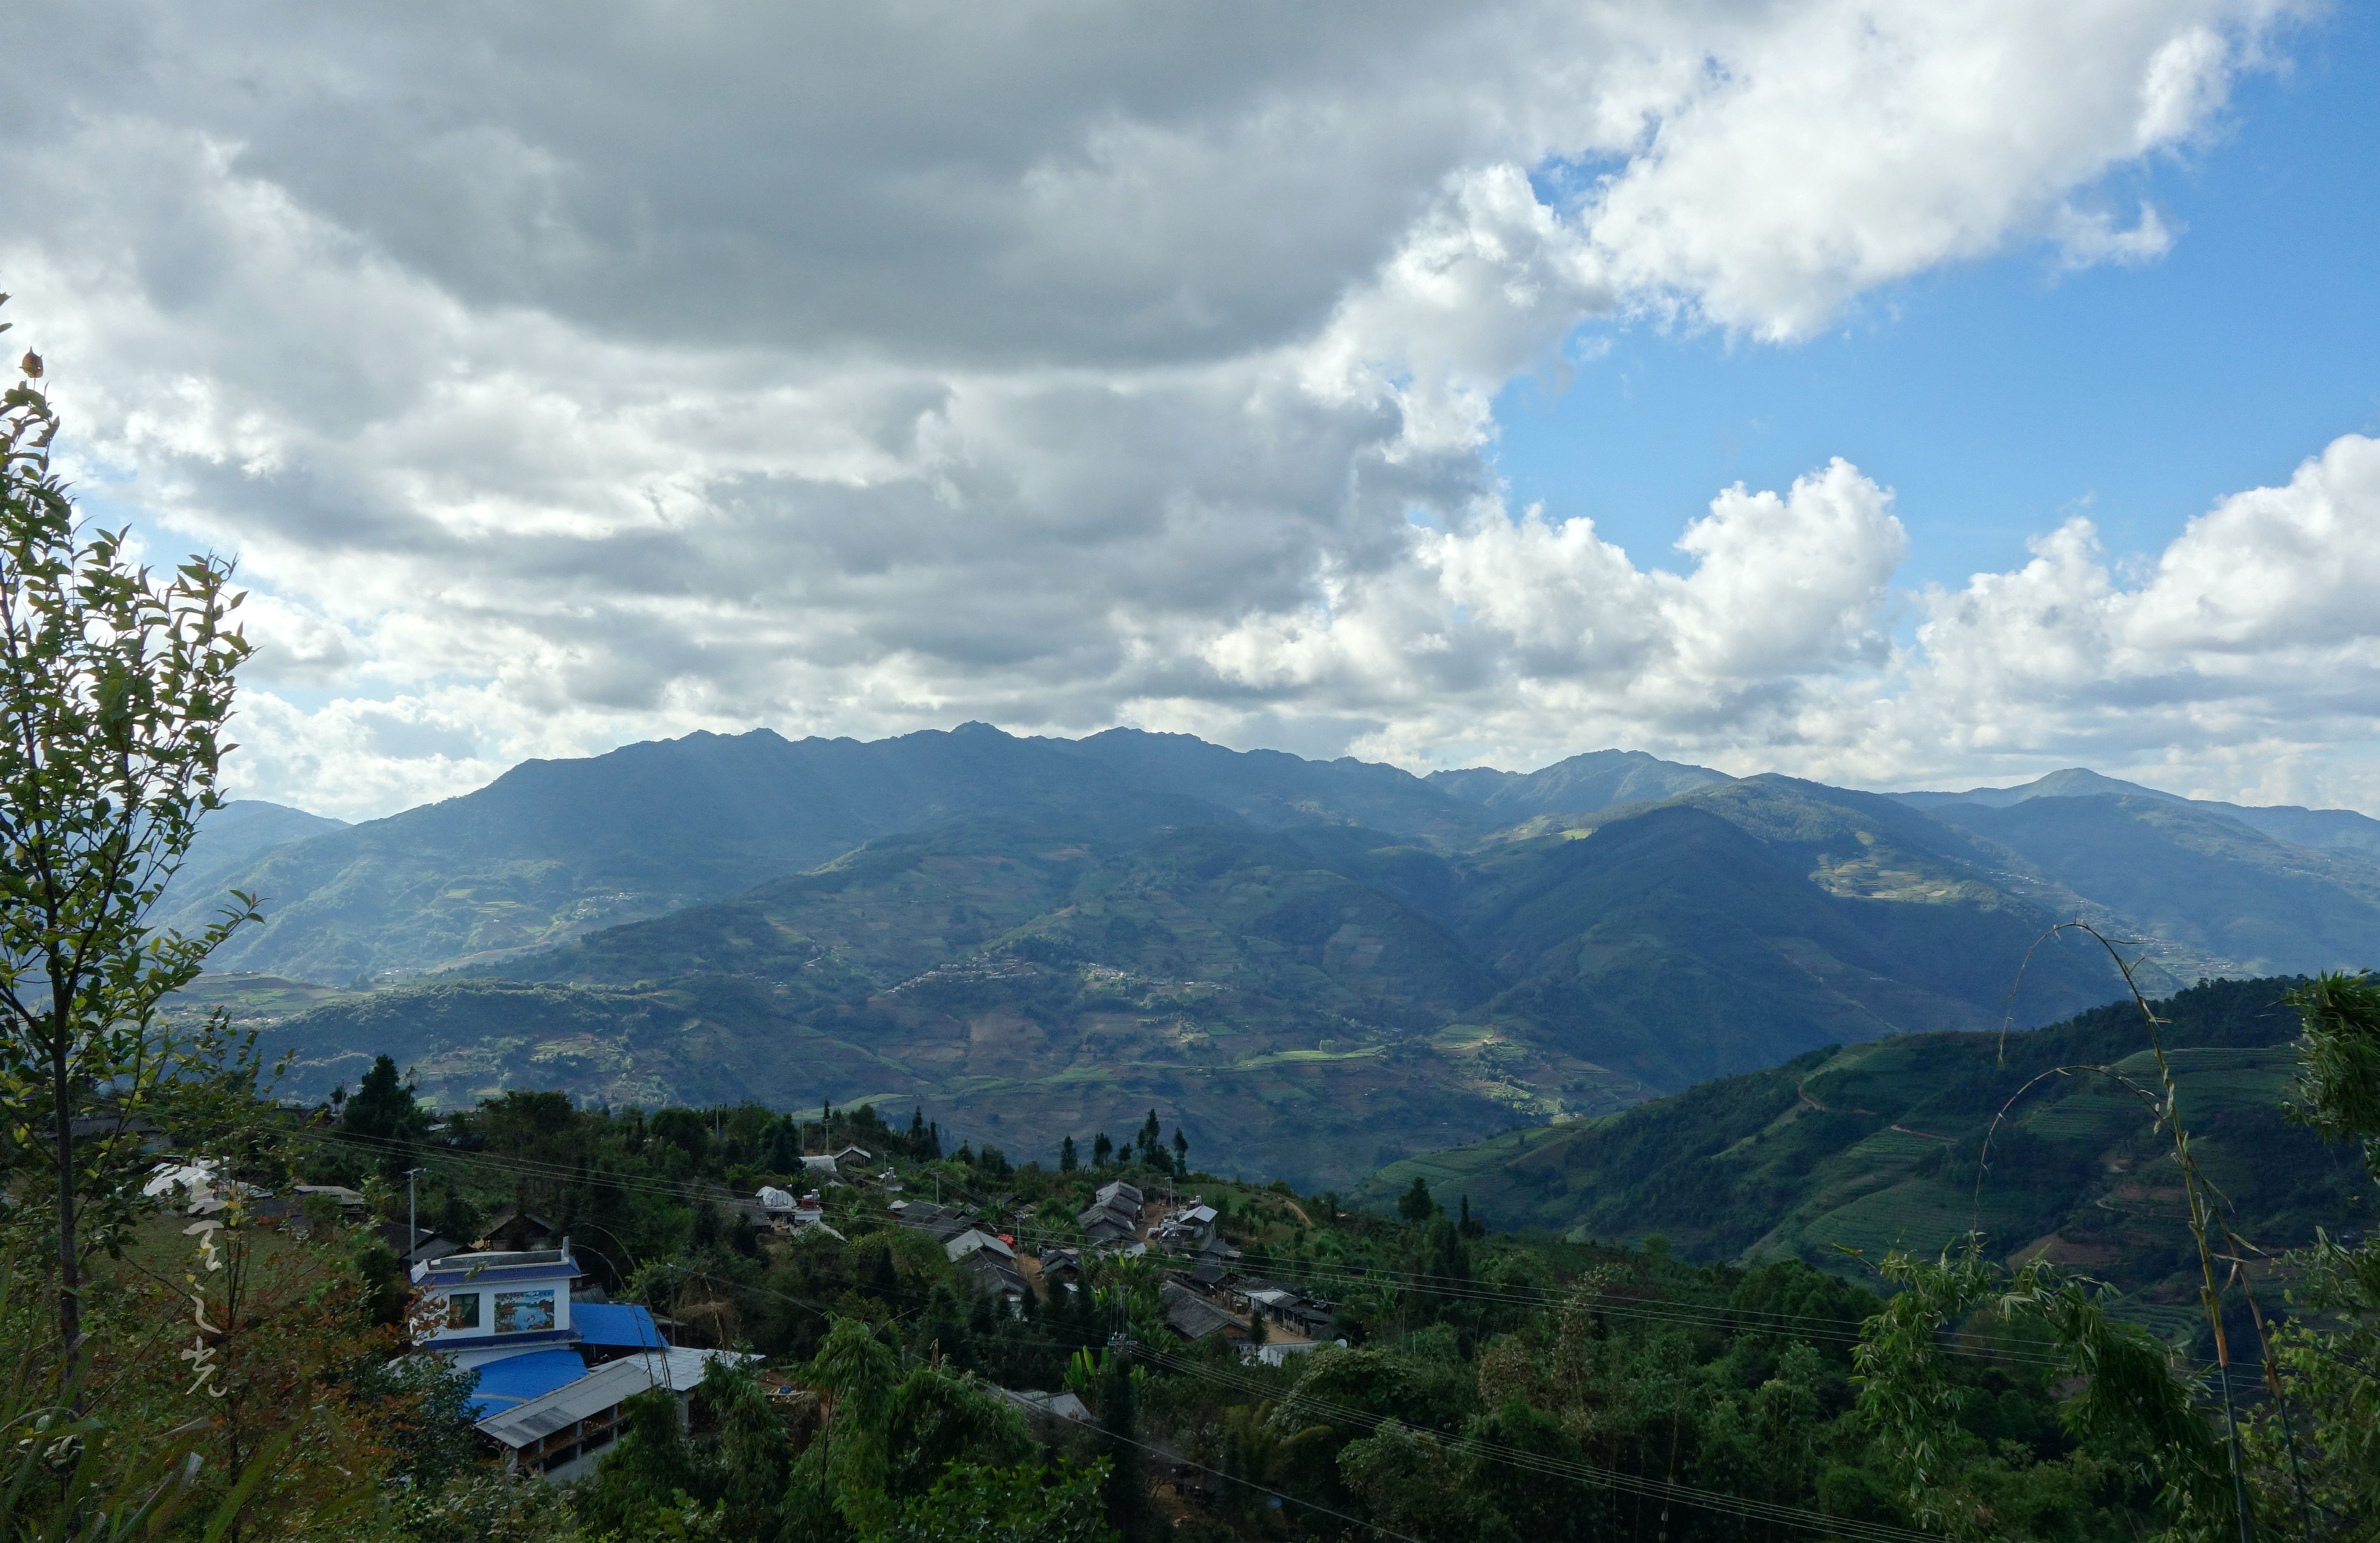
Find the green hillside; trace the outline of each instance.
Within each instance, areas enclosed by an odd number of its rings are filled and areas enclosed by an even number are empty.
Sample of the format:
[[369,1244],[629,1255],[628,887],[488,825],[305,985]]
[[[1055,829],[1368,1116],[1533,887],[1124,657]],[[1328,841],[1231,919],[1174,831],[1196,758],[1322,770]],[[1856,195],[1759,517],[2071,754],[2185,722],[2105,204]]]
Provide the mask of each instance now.
[[[1815,1045],[1899,1031],[1990,1023],[2046,916],[1980,886],[1881,900],[1839,894],[1811,877],[1804,852],[1777,849],[1705,809],[1659,808],[1572,837],[1500,844],[1473,859],[1345,825],[1269,832],[1240,825],[1136,831],[1114,822],[987,818],[880,840],[814,871],[451,978],[326,1003],[278,1024],[273,1041],[300,1054],[294,1091],[322,1093],[382,1050],[401,1056],[443,1103],[462,1103],[512,1085],[559,1086],[585,1097],[647,1103],[750,1097],[786,1108],[868,1097],[926,1103],[947,1126],[997,1141],[1010,1129],[1135,1124],[1150,1106],[1186,1124],[1203,1149],[1316,1186],[1351,1182],[1382,1162],[1523,1124],[1607,1112],[1718,1073],[1770,1064]],[[2053,948],[2030,971],[2022,1010],[2048,1017],[2107,996],[2112,975],[2102,957]],[[1737,807],[1760,810],[1786,794],[1754,788]]]
[[[2022,1088],[2058,1067],[2101,1066],[2153,1086],[2156,1074],[2136,1008],[2125,1002],[2027,1034],[1929,1034],[1817,1051],[1769,1070],[1714,1081],[1609,1118],[1522,1132],[1390,1166],[1368,1182],[1364,1194],[1382,1204],[1423,1176],[1449,1205],[1462,1196],[1495,1223],[1610,1240],[1660,1234],[1688,1258],[1753,1262],[1787,1257],[1856,1272],[1845,1251],[1934,1250],[1974,1226],[1986,1232],[1997,1253],[2080,1263],[2155,1302],[2192,1290],[2174,1163],[2139,1101],[2108,1075],[2049,1075],[2012,1108],[1980,1167],[1985,1132]],[[2369,1186],[2352,1152],[2283,1123],[2279,1105],[2294,1068],[2295,1015],[2280,1001],[2291,979],[2204,983],[2160,1004],[2183,1118],[2198,1138],[2201,1164],[2237,1207],[2240,1231],[2267,1247],[2309,1243],[2314,1226],[2367,1228]]]
[[[1727,802],[1715,812],[1705,796],[1601,825],[1581,839],[1545,838],[1499,852],[1477,867],[1457,909],[1457,929],[1512,984],[1482,1010],[1483,1021],[1521,1023],[1532,1033],[1664,1089],[1772,1063],[1819,1045],[1921,1030],[1983,1027],[2001,1022],[2022,961],[2052,916],[1918,853],[1897,853],[1888,839],[1808,800],[1781,779],[1726,784]],[[2025,972],[2017,1021],[2038,1023],[2107,995],[2116,978],[2106,959],[2070,939],[2046,947]],[[1855,885],[1828,855],[1825,834],[1839,822],[1868,869]]]
[[951,1127],[990,1140],[1018,1124],[1135,1124],[1154,1106],[1256,1171],[1320,1185],[1351,1183],[1383,1163],[1516,1126],[1608,1113],[1650,1096],[1889,1036],[2047,1024],[2114,994],[2117,973],[2087,939],[2036,945],[2052,923],[2081,915],[2155,943],[2143,974],[2160,990],[2247,952],[2273,971],[2359,963],[2368,884],[2354,854],[2293,847],[2194,805],[2097,794],[1937,808],[1773,775],[1735,780],[1617,751],[1573,759],[1529,782],[1475,770],[1427,782],[1389,767],[1227,750],[1189,737],[1114,731],[1076,741],[1019,738],[978,724],[874,743],[699,735],[575,762],[529,763],[469,797],[266,848],[233,877],[262,893],[270,924],[237,937],[216,962],[256,981],[201,984],[181,1005],[217,996],[300,1056],[293,1091],[325,1093],[372,1051],[401,1053],[445,1103],[525,1085],[640,1104],[754,1097],[784,1108],[870,1096],[925,1103]]
[[562,1087],[585,1097],[648,1104],[753,1098],[785,1108],[862,1099],[928,1102],[944,1124],[998,1141],[1013,1131],[1128,1127],[1155,1105],[1234,1170],[1347,1182],[1378,1162],[1524,1120],[1623,1108],[1654,1091],[1637,1080],[1548,1046],[1451,1021],[1499,983],[1441,924],[1346,876],[1283,835],[1213,828],[1168,832],[1129,851],[1102,853],[1043,826],[990,821],[877,844],[817,872],[518,961],[505,972],[359,994],[281,1021],[270,1039],[301,1055],[290,1090],[319,1095],[385,1051],[412,1066],[425,1091],[451,1106],[514,1086]]

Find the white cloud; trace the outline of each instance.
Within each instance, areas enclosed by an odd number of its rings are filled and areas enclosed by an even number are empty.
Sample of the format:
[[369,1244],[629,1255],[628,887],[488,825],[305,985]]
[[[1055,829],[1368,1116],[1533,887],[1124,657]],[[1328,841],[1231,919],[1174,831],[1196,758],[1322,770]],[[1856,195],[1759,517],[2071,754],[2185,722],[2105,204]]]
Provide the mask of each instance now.
[[[2096,216],[2109,172],[2205,134],[2276,13],[2266,0],[1969,3],[1379,5],[1348,12],[1246,4],[1165,15],[1111,5],[844,8],[619,6],[559,28],[540,12],[431,6],[392,11],[120,2],[72,9],[27,41],[23,68],[51,97],[30,123],[0,262],[20,329],[52,357],[83,481],[174,537],[240,553],[262,649],[245,728],[248,789],[353,817],[471,786],[511,760],[699,727],[880,734],[969,717],[1074,732],[1128,719],[1328,753],[1351,746],[1418,762],[1456,745],[1526,759],[1603,742],[1898,776],[1942,763],[1925,705],[1973,662],[1949,597],[1925,600],[1926,652],[1891,655],[1889,577],[1906,544],[1884,491],[1840,461],[1779,494],[1730,490],[1685,534],[1683,577],[1642,568],[1585,524],[1508,518],[1480,458],[1497,391],[1591,316],[1668,315],[1779,341],[1805,336],[1877,285],[2021,243],[2047,242],[2070,262],[2149,261],[2173,237],[2152,209],[2126,226]],[[2051,721],[2017,699],[2101,646],[2045,617],[2038,595],[2105,609],[2124,594],[2075,531],[1981,592],[1974,627],[2031,650],[1991,679],[2011,704],[1959,753],[1987,762]],[[2218,655],[2143,599],[2123,648],[2194,662],[2135,682],[2212,679]]]
[[2260,762],[2272,765],[2290,794],[2380,808],[2380,785],[2367,755],[2380,730],[2380,616],[2369,598],[2380,589],[2380,441],[2348,434],[2300,467],[2287,484],[2236,493],[2189,524],[2140,584],[2127,588],[2109,571],[2089,522],[2077,518],[2034,544],[2034,559],[2016,573],[1976,576],[1962,591],[1929,593],[1905,695],[1891,706],[1907,737],[1937,741],[1946,765],[1968,751],[2011,758],[2083,755],[2162,769],[2200,791],[2269,791]]

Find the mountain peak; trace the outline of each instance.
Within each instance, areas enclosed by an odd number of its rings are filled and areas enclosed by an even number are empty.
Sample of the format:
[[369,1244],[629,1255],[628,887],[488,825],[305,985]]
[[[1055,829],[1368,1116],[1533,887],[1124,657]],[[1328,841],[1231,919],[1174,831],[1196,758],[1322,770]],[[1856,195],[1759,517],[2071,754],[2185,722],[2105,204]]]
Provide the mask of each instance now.
[[1609,748],[1578,754],[1533,772],[1520,773],[1486,767],[1432,772],[1426,782],[1456,798],[1488,807],[1500,816],[1517,821],[1546,814],[1591,814],[1621,804],[1660,801],[1731,779],[1711,769],[1663,760],[1642,751]]
[[2086,768],[2073,767],[2052,772],[2027,783],[2001,788],[1979,787],[1960,792],[1928,791],[1889,795],[1902,801],[1924,808],[1951,803],[1967,803],[2005,808],[2034,798],[2108,796],[2146,797],[2174,803],[2191,802],[2180,796],[2107,776]]

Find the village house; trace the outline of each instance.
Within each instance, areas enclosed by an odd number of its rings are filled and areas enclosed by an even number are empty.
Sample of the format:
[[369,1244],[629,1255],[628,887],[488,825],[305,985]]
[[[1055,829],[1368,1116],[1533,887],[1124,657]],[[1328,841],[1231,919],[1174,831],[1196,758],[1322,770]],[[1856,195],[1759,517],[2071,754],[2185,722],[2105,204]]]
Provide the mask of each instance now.
[[588,1476],[619,1433],[623,1403],[655,1388],[666,1388],[678,1396],[683,1419],[689,1395],[712,1358],[731,1353],[665,1347],[655,1352],[622,1358],[515,1403],[479,1421],[475,1428],[503,1452],[505,1470],[529,1472],[557,1484]]
[[1167,1215],[1153,1234],[1153,1241],[1161,1248],[1173,1253],[1196,1253],[1213,1239],[1219,1212],[1194,1197],[1190,1204]]
[[417,1341],[419,1348],[476,1374],[468,1405],[478,1430],[504,1454],[506,1468],[525,1468],[556,1483],[582,1476],[615,1433],[622,1401],[662,1385],[686,1397],[712,1356],[728,1353],[670,1347],[647,1307],[573,1298],[579,1268],[565,1238],[552,1249],[450,1254],[418,1263],[409,1273],[431,1312],[427,1329]]
[[1218,1333],[1232,1343],[1244,1343],[1248,1336],[1245,1323],[1215,1303],[1177,1282],[1168,1281],[1160,1289],[1160,1306],[1169,1326],[1186,1342],[1196,1343]]
[[483,1251],[536,1251],[552,1249],[555,1245],[557,1234],[553,1225],[541,1216],[508,1206],[490,1218],[480,1236],[474,1241],[474,1248]]
[[533,1350],[575,1346],[579,1337],[571,1321],[570,1285],[580,1272],[565,1239],[560,1247],[537,1250],[456,1253],[416,1264],[410,1274],[435,1315],[435,1325],[422,1344],[465,1368],[474,1368]]
[[1134,1185],[1115,1180],[1095,1191],[1093,1205],[1077,1214],[1076,1224],[1089,1245],[1099,1247],[1132,1243],[1136,1236],[1143,1208],[1142,1193]]

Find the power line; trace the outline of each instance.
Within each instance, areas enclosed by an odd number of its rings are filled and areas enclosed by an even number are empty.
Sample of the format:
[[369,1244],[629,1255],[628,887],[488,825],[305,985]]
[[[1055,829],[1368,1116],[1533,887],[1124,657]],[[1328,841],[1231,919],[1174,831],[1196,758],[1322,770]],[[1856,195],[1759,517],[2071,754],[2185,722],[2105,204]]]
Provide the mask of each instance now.
[[[1444,1446],[1527,1471],[1621,1492],[1659,1498],[1704,1510],[1833,1535],[1855,1543],[1939,1543],[1936,1535],[1839,1517],[1803,1508],[1755,1500],[1545,1456],[1458,1433],[1431,1432]],[[1271,1396],[1280,1391],[1243,1374],[1235,1374],[1127,1340],[1135,1353],[1176,1374],[1205,1379],[1234,1390]],[[1292,1392],[1294,1403],[1373,1430],[1393,1418]],[[751,1291],[817,1310],[815,1305],[769,1288],[725,1281],[700,1271],[692,1274],[723,1290]],[[981,1344],[986,1336],[961,1329],[964,1338]],[[1315,1506],[1342,1520],[1360,1521]]]
[[[1918,1539],[1933,1539],[1935,1535],[1838,1517],[1803,1508],[1729,1495],[1589,1464],[1572,1463],[1451,1432],[1432,1432],[1444,1446],[1527,1470],[1608,1488],[1678,1500],[1699,1508],[1827,1532],[1863,1543],[1906,1543]],[[1178,1374],[1202,1378],[1242,1391],[1273,1392],[1260,1382],[1171,1354],[1143,1348],[1143,1355]],[[1289,1396],[1292,1403],[1374,1429],[1394,1419],[1293,1392]]]
[[[1658,1498],[1704,1510],[1839,1536],[1858,1543],[1915,1543],[1933,1535],[1849,1519],[1550,1457],[1451,1432],[1433,1432],[1443,1446],[1520,1469],[1619,1492]],[[417,1152],[471,1167],[683,1198],[688,1185],[675,1182],[639,1180],[590,1168],[419,1147],[395,1140],[310,1131],[299,1134],[323,1142]],[[1497,1292],[1457,1278],[1420,1274],[1402,1279],[1318,1267],[1307,1271],[1309,1278],[1339,1273],[1358,1283],[1402,1291],[1434,1291],[1439,1294],[1463,1294],[1541,1307],[1558,1305],[1548,1294]],[[1136,1343],[1133,1347],[1155,1366],[1240,1391],[1269,1396],[1278,1391],[1260,1381]],[[1846,1338],[1840,1320],[1785,1314],[1754,1315],[1731,1308],[1689,1309],[1668,1317],[1708,1327],[1730,1327],[1730,1318],[1760,1316],[1804,1321],[1829,1337]],[[821,1317],[832,1317],[831,1309],[769,1287],[722,1280],[704,1271],[686,1270],[686,1274],[723,1291],[754,1293],[795,1305]],[[1375,1432],[1389,1417],[1294,1393],[1296,1403]],[[1397,1538],[1404,1536],[1193,1463],[1217,1476]],[[1597,1304],[1597,1310],[1663,1316],[1643,1305]],[[1148,1451],[1157,1450],[1112,1432],[1103,1433]],[[961,1330],[970,1342],[984,1337]],[[1425,1284],[1436,1280],[1453,1290]]]
[[[556,1183],[597,1185],[682,1202],[700,1197],[688,1192],[701,1181],[645,1180],[600,1169],[468,1152],[344,1132],[299,1131],[300,1137],[331,1145],[351,1145],[389,1154],[415,1154],[486,1172],[517,1174]],[[1837,1318],[1658,1299],[1598,1297],[1590,1309],[1603,1315],[1726,1331],[1759,1329],[1845,1346],[1860,1343],[1862,1334]],[[1273,1261],[1264,1266],[1268,1272],[1296,1282],[1377,1289],[1541,1309],[1561,1307],[1565,1298],[1550,1291],[1510,1292],[1466,1279],[1426,1272],[1330,1266],[1320,1261]],[[1981,1360],[2058,1367],[2064,1360],[2017,1348],[1982,1348],[1953,1343],[1942,1346],[1948,1352]],[[1075,1242],[1052,1232],[1019,1229],[1014,1234],[1022,1241],[1075,1246]],[[990,1206],[978,1193],[963,1189],[957,1193],[985,1210]]]

